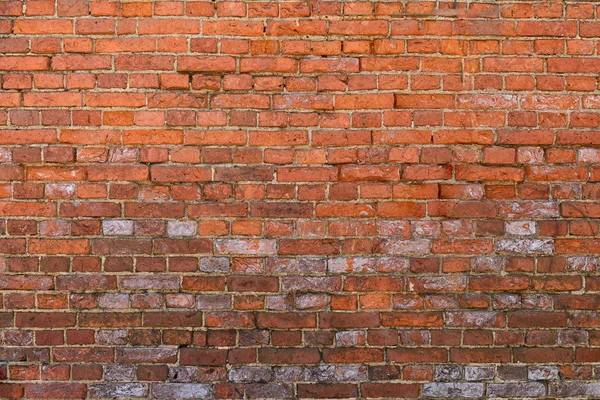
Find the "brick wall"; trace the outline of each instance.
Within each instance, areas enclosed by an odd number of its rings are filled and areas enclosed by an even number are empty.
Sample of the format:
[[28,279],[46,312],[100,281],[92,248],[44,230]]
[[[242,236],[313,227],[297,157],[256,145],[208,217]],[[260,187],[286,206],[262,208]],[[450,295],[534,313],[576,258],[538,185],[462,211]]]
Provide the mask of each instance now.
[[598,268],[600,199],[600,56],[600,8],[595,1],[476,0],[440,1],[214,1],[7,0],[0,2],[0,291],[0,398],[365,398],[600,397],[600,333]]

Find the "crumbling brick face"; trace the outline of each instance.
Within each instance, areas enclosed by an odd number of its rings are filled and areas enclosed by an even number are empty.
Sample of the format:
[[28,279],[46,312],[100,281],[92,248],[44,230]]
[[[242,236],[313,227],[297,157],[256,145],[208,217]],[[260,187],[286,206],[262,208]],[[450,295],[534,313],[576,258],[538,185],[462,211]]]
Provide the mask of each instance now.
[[0,398],[155,398],[160,399],[313,398],[600,398],[599,236],[600,198],[600,5],[591,0],[269,1],[2,0],[0,10]]

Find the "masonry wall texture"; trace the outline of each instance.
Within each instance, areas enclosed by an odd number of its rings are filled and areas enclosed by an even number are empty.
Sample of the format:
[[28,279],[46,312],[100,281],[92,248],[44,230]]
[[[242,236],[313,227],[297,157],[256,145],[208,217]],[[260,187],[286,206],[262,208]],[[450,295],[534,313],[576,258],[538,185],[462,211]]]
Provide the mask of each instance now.
[[0,2],[0,328],[0,398],[193,398],[600,398],[600,276],[598,272],[600,199],[600,7],[595,0],[370,1],[207,1],[11,0]]

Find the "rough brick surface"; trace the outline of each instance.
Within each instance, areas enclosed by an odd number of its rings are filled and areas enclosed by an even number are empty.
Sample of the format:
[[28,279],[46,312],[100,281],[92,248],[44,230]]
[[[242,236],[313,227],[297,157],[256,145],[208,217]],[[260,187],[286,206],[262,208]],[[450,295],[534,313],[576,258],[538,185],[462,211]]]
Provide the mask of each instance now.
[[274,1],[1,0],[0,15],[0,398],[155,398],[159,399],[244,398],[600,398],[600,285],[598,258],[600,251],[600,6],[593,0],[508,0]]

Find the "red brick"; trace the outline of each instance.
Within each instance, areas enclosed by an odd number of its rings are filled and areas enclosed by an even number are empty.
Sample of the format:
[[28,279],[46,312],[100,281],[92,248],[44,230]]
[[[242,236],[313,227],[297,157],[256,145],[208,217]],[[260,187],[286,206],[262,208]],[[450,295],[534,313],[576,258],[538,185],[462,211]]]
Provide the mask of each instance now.
[[230,72],[235,71],[236,66],[236,62],[233,57],[225,56],[180,56],[177,61],[177,67],[178,71],[209,72]]
[[338,110],[369,109],[386,109],[393,108],[394,101],[392,96],[387,94],[379,94],[375,95],[336,95],[334,109]]
[[444,348],[432,348],[422,347],[420,348],[392,348],[387,350],[387,355],[389,360],[392,361],[404,363],[426,363],[430,362],[437,363],[443,363],[448,361],[448,350]]
[[26,396],[30,398],[57,398],[73,399],[84,398],[86,394],[86,384],[59,382],[61,383],[30,383],[25,385]]
[[397,94],[395,97],[395,108],[410,109],[414,108],[419,109],[430,109],[453,108],[455,103],[454,95],[401,95]]
[[391,398],[395,397],[410,398],[418,398],[420,393],[420,386],[416,384],[388,383],[363,383],[361,386],[362,394],[367,398]]
[[52,58],[52,69],[57,71],[92,70],[101,70],[110,69],[111,63],[111,59],[109,56],[89,55],[66,55],[62,56],[56,56]]
[[505,57],[499,58],[490,58],[484,58],[483,67],[484,71],[495,72],[543,72],[543,60],[535,58],[532,58],[525,60],[521,58],[509,58]]
[[456,348],[451,350],[450,355],[450,361],[457,363],[508,363],[511,359],[511,352],[509,348],[470,349],[458,349]]
[[318,349],[304,348],[299,349],[291,348],[273,348],[263,347],[258,350],[258,358],[259,362],[269,364],[318,364],[321,358]]
[[181,350],[181,365],[193,365],[220,366],[226,364],[227,351],[219,349],[207,349],[185,348]]
[[86,169],[81,167],[28,167],[26,173],[26,179],[32,181],[80,181],[85,180],[87,173]]
[[155,166],[151,170],[151,180],[154,182],[186,182],[209,181],[211,180],[211,171],[209,168],[197,167],[179,167]]
[[33,254],[86,254],[90,252],[90,248],[89,241],[86,239],[32,239],[29,243],[29,252]]
[[395,313],[382,313],[382,326],[387,326],[420,327],[418,326],[429,327],[442,326],[442,315],[439,313],[422,313],[418,314],[410,313],[402,313],[399,312]]
[[249,144],[252,146],[278,146],[280,145],[293,146],[308,145],[308,133],[304,131],[270,132],[271,131],[252,131],[249,135]]
[[337,168],[325,167],[287,167],[283,168],[278,168],[277,171],[278,181],[283,182],[325,182],[337,180],[338,171]]
[[42,93],[25,93],[23,96],[23,105],[27,107],[54,107],[58,106],[67,107],[78,107],[83,105],[81,94],[77,93],[59,92],[44,92]]
[[311,313],[304,313],[300,314],[296,313],[281,313],[273,314],[261,313],[257,315],[257,327],[264,329],[290,329],[311,328],[315,328],[317,325],[316,315]]
[[300,255],[304,254],[309,255],[333,255],[339,253],[339,243],[335,240],[324,240],[296,239],[298,240],[290,239],[280,240],[280,245],[279,254],[286,255]]
[[16,315],[15,324],[18,327],[43,327],[47,328],[56,327],[73,327],[76,323],[76,313],[54,313],[28,312],[26,313],[19,313]]
[[486,291],[513,291],[524,290],[529,287],[529,278],[520,276],[516,276],[512,277],[505,277],[501,279],[492,277],[470,278],[469,287],[471,290]]
[[524,171],[518,168],[504,167],[495,168],[479,166],[465,166],[467,167],[458,166],[456,169],[456,178],[460,180],[473,181],[515,181],[517,182],[523,180],[524,175]]
[[88,179],[91,181],[112,181],[115,176],[123,176],[127,178],[126,180],[137,181],[144,181],[148,179],[148,168],[145,166],[130,166],[126,167],[116,166],[92,166],[88,168]]
[[50,69],[50,60],[48,57],[38,56],[13,56],[9,57],[4,57],[0,62],[0,70],[7,71],[42,71]]
[[297,389],[299,398],[353,398],[357,396],[358,392],[358,388],[356,384],[342,383],[335,384],[299,384]]
[[92,107],[142,107],[146,105],[146,98],[145,94],[139,93],[104,93],[100,94],[88,93],[85,98],[86,105]]
[[355,363],[361,363],[365,362],[368,363],[381,362],[384,356],[384,352],[382,349],[368,348],[351,348],[347,349],[341,348],[337,348],[333,349],[323,349],[323,360],[328,363],[346,363],[350,364]]
[[73,34],[73,22],[70,20],[53,20],[47,19],[41,20],[37,19],[29,19],[25,20],[16,20],[12,31],[16,34],[28,34],[32,35],[47,34]]
[[350,58],[340,58],[338,59],[324,59],[320,60],[310,59],[304,59],[300,61],[300,73],[330,73],[343,72],[350,73],[359,71],[359,64],[358,59]]
[[533,347],[529,348],[514,348],[514,360],[518,362],[550,363],[569,363],[573,358],[573,350],[569,348],[536,348]]
[[[177,19],[161,20],[146,19],[139,22],[138,33],[142,35],[151,34],[196,34],[200,33],[200,26],[199,21]],[[144,4],[139,2],[137,3],[131,3],[130,5],[137,8],[139,11],[140,4]]]

